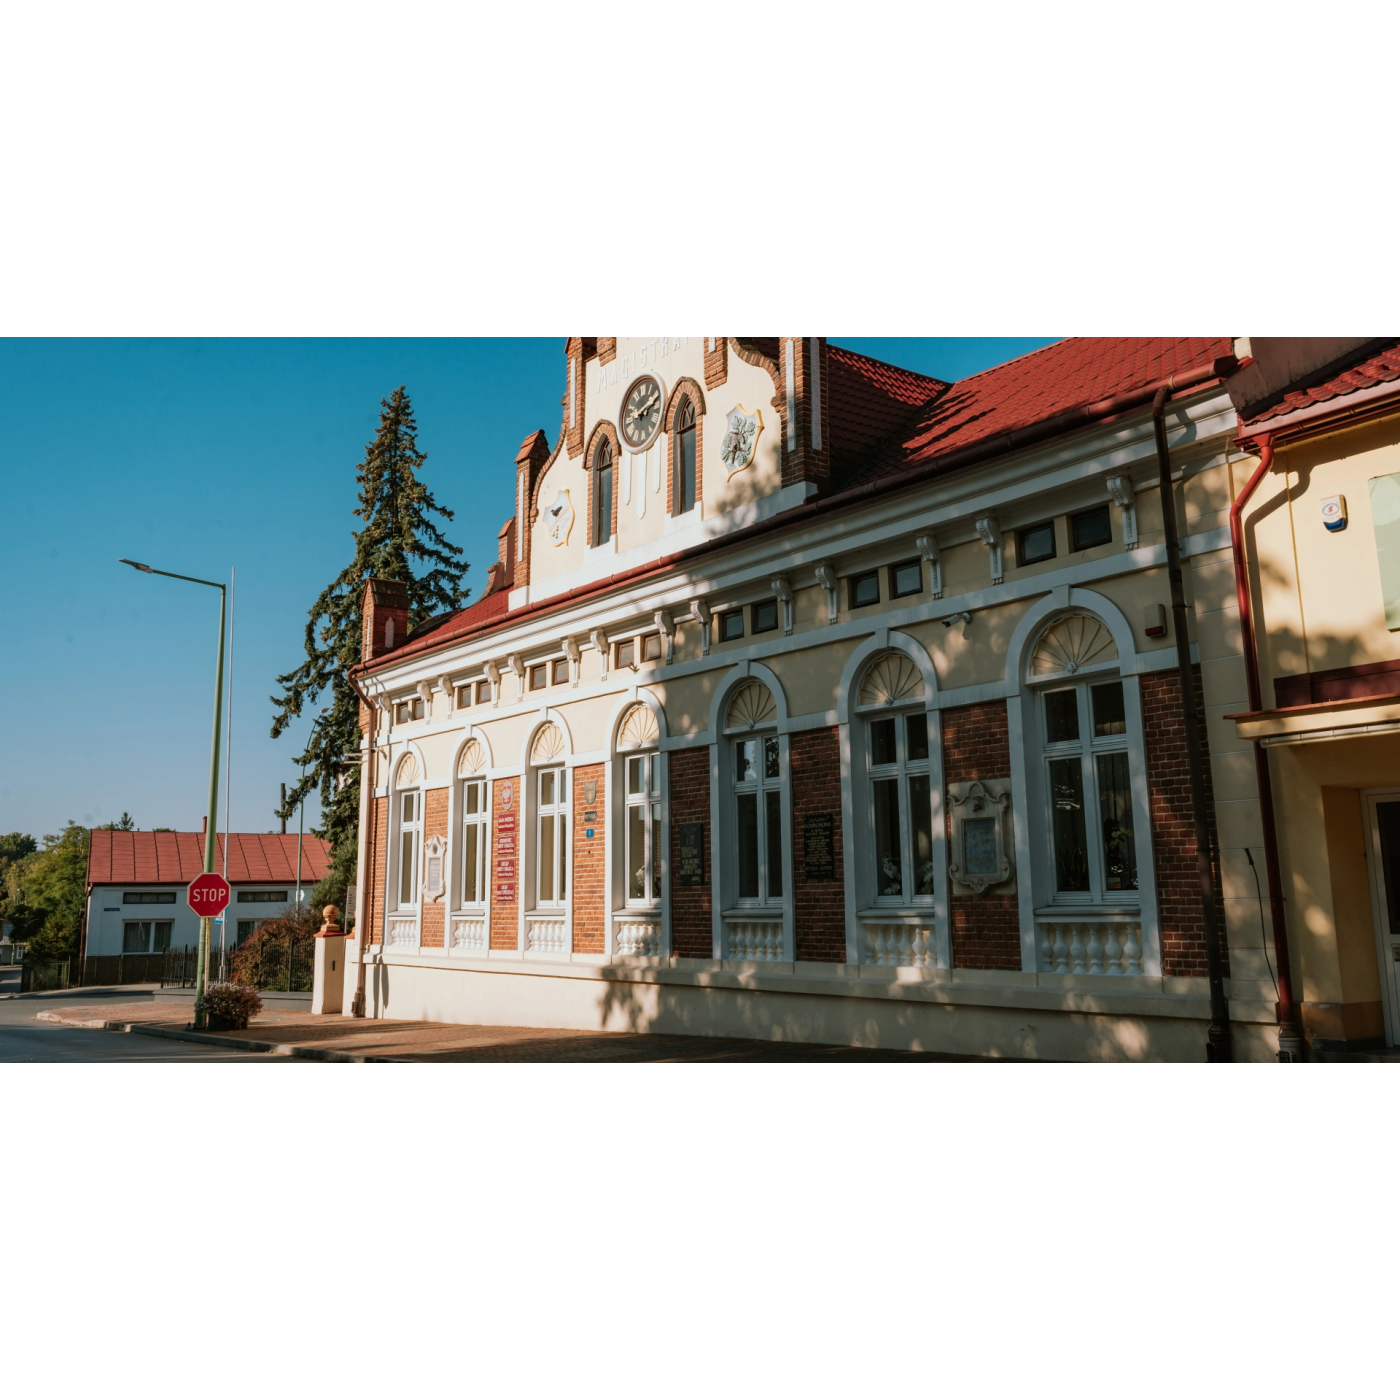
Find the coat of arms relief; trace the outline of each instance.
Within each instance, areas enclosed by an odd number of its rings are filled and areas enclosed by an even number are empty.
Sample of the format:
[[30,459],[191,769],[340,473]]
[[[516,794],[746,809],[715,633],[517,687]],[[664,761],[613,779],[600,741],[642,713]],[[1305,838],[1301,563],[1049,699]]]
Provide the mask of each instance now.
[[721,448],[721,461],[730,477],[749,466],[754,458],[757,442],[763,428],[760,410],[749,412],[737,404],[727,415],[727,429]]

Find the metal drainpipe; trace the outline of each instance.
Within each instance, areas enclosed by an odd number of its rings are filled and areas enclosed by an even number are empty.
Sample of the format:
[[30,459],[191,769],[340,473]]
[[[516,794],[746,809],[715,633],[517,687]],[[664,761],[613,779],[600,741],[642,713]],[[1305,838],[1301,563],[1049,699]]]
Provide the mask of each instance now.
[[[1269,899],[1278,988],[1279,1061],[1287,1062],[1302,1060],[1303,1045],[1297,1021],[1291,983],[1291,975],[1269,759],[1261,743],[1256,739],[1253,744]],[[1272,434],[1260,434],[1255,440],[1260,463],[1231,507],[1229,519],[1238,608],[1251,712],[1263,710],[1256,641],[1252,619],[1252,599],[1244,541],[1242,520],[1244,508],[1273,465],[1274,449]]]
[[1171,388],[1163,386],[1153,398],[1152,415],[1159,467],[1159,478],[1178,665],[1196,841],[1196,865],[1204,921],[1211,1015],[1206,1057],[1213,1063],[1233,1060],[1232,1036],[1224,987],[1218,918],[1210,847],[1203,758],[1196,712],[1197,693],[1191,660],[1186,607],[1164,414]]
[[[351,1018],[364,1018],[366,1014],[366,957],[369,945],[369,928],[372,918],[366,901],[362,901],[365,905],[365,918],[357,921],[356,933],[357,953],[357,969],[356,990],[352,1001]],[[370,816],[370,833],[373,834],[373,788],[367,781],[372,774],[378,728],[377,723],[371,736],[370,747],[362,777],[362,804],[367,796],[369,800],[367,810]],[[388,869],[387,849],[388,825],[386,808],[385,848],[384,920],[382,926],[382,939],[387,939]],[[393,714],[390,706],[386,711],[386,766],[391,755]],[[352,674],[348,679],[356,693],[372,712],[376,708],[363,693]],[[368,878],[367,871],[357,869],[358,886],[363,889]],[[373,852],[367,848],[369,868],[373,869]],[[381,694],[385,691],[381,682],[380,688]]]

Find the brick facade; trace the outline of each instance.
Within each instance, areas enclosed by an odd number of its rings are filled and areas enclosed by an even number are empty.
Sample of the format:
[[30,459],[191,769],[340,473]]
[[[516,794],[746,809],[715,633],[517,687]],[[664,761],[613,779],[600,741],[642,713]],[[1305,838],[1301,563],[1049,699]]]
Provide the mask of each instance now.
[[[1196,844],[1179,677],[1174,669],[1143,674],[1140,683],[1164,976],[1207,976],[1204,922],[1196,868]],[[1215,810],[1205,718],[1200,702],[1200,667],[1196,664],[1197,722],[1204,754],[1206,796],[1217,905],[1220,914],[1221,954],[1228,977],[1228,951],[1224,934],[1222,897]]]
[[[428,899],[425,892],[421,897],[420,945],[425,948],[443,948],[445,944],[445,924],[446,890],[448,883],[446,864],[449,855],[444,852],[444,898],[435,901]],[[427,789],[424,793],[424,810],[423,841],[424,845],[423,868],[426,872],[426,843],[435,835],[446,841],[448,837],[449,789],[445,787]]]
[[[522,805],[522,780],[519,776],[495,780],[492,784],[492,848],[488,853],[487,877],[490,894],[490,948],[511,950],[519,948],[519,927],[518,918],[520,883],[523,878],[520,855],[522,833],[519,828]],[[511,860],[515,875],[513,882],[515,898],[508,901],[498,897],[498,858]],[[512,832],[502,830],[502,817],[514,817],[516,830]],[[512,801],[508,806],[503,800],[503,791],[508,786],[512,789]]]
[[[975,893],[967,892],[950,898],[952,961],[955,968],[1020,971],[1022,967],[1019,907],[1017,894]],[[1009,780],[1011,771],[1007,711],[1004,699],[947,709],[942,712],[944,783],[949,784],[986,780]],[[951,849],[952,833],[951,807],[945,786],[944,803],[947,814],[947,836]],[[1029,872],[1019,872],[1021,878],[1029,878]]]
[[[564,413],[566,455],[571,458],[578,456],[583,449],[586,364],[586,348],[584,338],[571,336],[567,342],[566,387],[562,402]],[[569,396],[572,389],[572,404]]]
[[728,337],[704,337],[703,341],[704,353],[704,376],[706,389],[714,389],[727,381]]
[[671,840],[671,872],[679,870],[681,824],[701,823],[704,829],[704,884],[699,886],[680,886],[673,876],[671,886],[672,954],[678,957],[710,959],[713,955],[712,896],[713,869],[710,826],[710,750],[706,747],[673,751],[669,756],[669,809]]
[[785,486],[800,482],[812,482],[823,490],[830,482],[830,434],[828,425],[827,360],[825,337],[784,337],[780,339],[782,380],[780,391],[786,401],[790,357],[794,391],[795,435],[789,431],[789,425],[784,422],[784,447],[782,481]]
[[[577,767],[573,771],[572,815],[573,829],[572,876],[573,952],[599,954],[605,952],[606,836],[606,789],[604,764]],[[586,802],[586,784],[596,783],[593,803]],[[594,834],[590,839],[584,833],[591,829]]]
[[[790,737],[789,756],[793,822],[793,859],[791,865],[795,923],[795,956],[798,961],[845,962],[846,946],[840,746],[838,728],[797,732]],[[805,879],[805,817],[814,814],[830,814],[833,822],[833,879]]]
[[386,832],[388,813],[388,796],[373,798],[370,805],[371,823],[367,854],[370,866],[365,895],[366,916],[369,933],[368,942],[375,945],[382,942],[383,930]]

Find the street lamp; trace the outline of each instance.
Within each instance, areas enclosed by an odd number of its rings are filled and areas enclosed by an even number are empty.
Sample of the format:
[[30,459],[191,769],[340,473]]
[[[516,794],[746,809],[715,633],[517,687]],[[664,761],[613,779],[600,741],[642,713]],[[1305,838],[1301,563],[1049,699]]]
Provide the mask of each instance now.
[[[205,840],[204,873],[213,873],[217,838],[218,770],[221,733],[225,646],[226,588],[224,584],[160,570],[125,558],[119,561],[143,573],[159,575],[215,588],[221,592],[213,727]],[[211,919],[201,918],[196,975],[196,1029],[205,1030],[205,1016],[203,1004],[211,929]]]

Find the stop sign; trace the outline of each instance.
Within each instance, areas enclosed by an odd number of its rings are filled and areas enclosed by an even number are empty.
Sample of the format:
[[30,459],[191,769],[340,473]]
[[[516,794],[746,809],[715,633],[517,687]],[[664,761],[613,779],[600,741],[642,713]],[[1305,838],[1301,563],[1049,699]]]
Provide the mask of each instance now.
[[230,886],[223,876],[216,873],[203,873],[190,883],[187,897],[189,905],[200,918],[212,918],[221,913],[230,903]]

